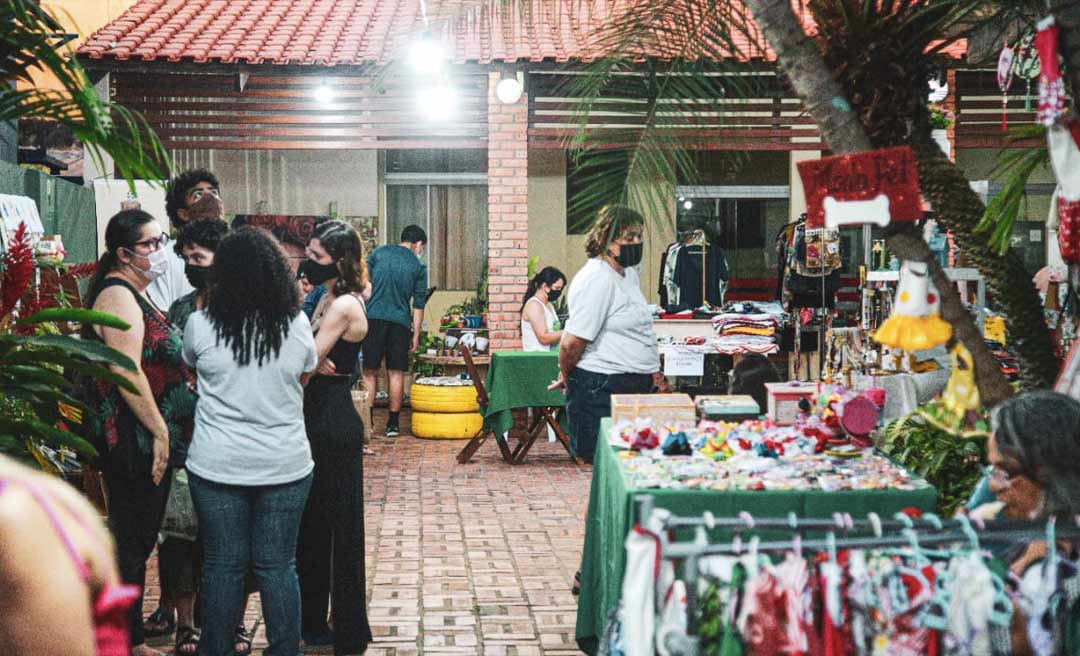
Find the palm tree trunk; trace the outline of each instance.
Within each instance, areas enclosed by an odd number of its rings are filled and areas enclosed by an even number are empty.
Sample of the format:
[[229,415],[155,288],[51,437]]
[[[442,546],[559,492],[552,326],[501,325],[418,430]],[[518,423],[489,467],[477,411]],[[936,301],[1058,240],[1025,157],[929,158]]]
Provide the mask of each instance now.
[[[793,12],[789,0],[746,0],[746,4],[776,55],[779,64],[807,109],[820,128],[823,138],[832,151],[839,154],[871,150],[873,145],[816,46],[803,32],[799,18]],[[993,406],[1012,395],[1012,389],[1002,373],[996,360],[986,347],[981,334],[952,284],[933,258],[925,241],[908,227],[888,237],[888,247],[901,259],[926,261],[940,296],[942,317],[952,325],[955,338],[964,344],[973,356],[976,382],[984,404]]]

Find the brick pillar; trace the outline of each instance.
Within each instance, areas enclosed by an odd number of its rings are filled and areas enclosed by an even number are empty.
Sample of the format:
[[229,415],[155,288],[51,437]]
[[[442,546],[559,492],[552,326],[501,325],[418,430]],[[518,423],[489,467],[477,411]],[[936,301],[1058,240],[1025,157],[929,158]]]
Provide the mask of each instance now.
[[513,105],[502,104],[495,95],[495,88],[500,78],[499,73],[490,73],[489,77],[488,110],[488,295],[488,323],[491,350],[520,350],[520,307],[527,283],[528,237],[527,183],[527,145],[528,103],[526,94]]
[[953,113],[954,120],[947,130],[947,137],[950,144],[950,159],[955,163],[957,156],[957,148],[956,131],[957,123],[960,117],[958,100],[959,96],[957,86],[957,77],[955,69],[948,69],[946,76],[948,87],[948,94],[941,104],[942,108]]

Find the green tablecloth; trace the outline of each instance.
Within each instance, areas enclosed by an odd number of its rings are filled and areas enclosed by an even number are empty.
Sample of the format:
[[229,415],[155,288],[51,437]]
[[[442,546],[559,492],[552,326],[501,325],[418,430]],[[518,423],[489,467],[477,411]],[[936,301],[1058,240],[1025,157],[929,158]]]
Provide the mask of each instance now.
[[515,408],[537,407],[542,406],[565,407],[565,398],[560,390],[549,391],[547,387],[558,377],[558,352],[524,352],[505,351],[493,353],[484,386],[489,396],[489,404],[484,413],[484,428],[500,436],[514,426],[511,410]]
[[872,511],[887,517],[907,507],[916,507],[929,512],[935,510],[937,495],[936,489],[853,491],[728,491],[637,489],[629,486],[617,461],[616,450],[608,444],[607,436],[611,425],[611,419],[605,419],[601,425],[593,471],[581,568],[581,583],[576,628],[576,638],[580,647],[588,654],[594,654],[608,617],[619,597],[625,564],[624,540],[633,522],[633,497],[639,494],[652,494],[655,507],[668,509],[678,515],[686,516],[701,515],[706,509],[718,517],[732,517],[745,510],[755,517],[785,517],[792,510],[800,517],[831,517],[834,512],[845,512],[860,518]]

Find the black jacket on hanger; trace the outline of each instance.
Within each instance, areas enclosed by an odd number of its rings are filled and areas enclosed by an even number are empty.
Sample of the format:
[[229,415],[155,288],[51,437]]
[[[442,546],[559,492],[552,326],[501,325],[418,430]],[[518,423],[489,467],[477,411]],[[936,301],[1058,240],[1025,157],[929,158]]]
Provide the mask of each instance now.
[[680,307],[684,309],[692,309],[700,307],[703,303],[703,285],[702,265],[703,259],[706,268],[704,278],[706,289],[704,294],[711,306],[720,307],[723,302],[719,281],[730,279],[724,250],[718,246],[688,245],[679,250],[676,261],[675,280],[680,289]]

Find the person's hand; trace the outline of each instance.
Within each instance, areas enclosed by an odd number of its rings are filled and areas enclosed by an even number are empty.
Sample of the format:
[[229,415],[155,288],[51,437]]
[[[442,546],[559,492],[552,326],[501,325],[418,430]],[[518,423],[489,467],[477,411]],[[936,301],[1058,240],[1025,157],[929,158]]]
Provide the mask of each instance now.
[[329,376],[336,375],[336,364],[328,358],[324,358],[319,364],[316,371],[319,375]]
[[657,372],[652,375],[653,386],[659,393],[667,393],[671,391],[671,389],[665,376],[661,372]]
[[412,353],[416,353],[419,348],[420,337],[418,332],[417,334],[414,334],[412,339],[409,352]]
[[560,372],[558,378],[549,385],[547,389],[551,391],[558,389],[561,390],[564,395],[566,394],[566,382],[564,377],[561,371]]
[[152,480],[155,485],[160,485],[165,475],[168,466],[169,450],[169,435],[167,433],[154,436],[153,447]]

